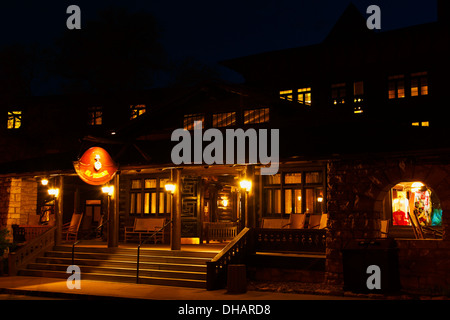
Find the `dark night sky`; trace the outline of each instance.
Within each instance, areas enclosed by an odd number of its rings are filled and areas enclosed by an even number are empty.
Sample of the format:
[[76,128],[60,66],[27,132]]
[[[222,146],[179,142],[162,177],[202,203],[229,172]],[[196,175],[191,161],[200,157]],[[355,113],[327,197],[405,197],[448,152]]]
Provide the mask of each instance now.
[[[163,31],[163,43],[172,58],[194,57],[203,62],[214,65],[218,61],[263,52],[301,46],[321,42],[350,2],[349,0],[285,0],[273,1],[265,0],[251,1],[237,0],[219,1],[151,0],[51,1],[17,0],[0,3],[1,12],[0,27],[2,31],[0,45],[12,43],[34,43],[50,44],[66,29],[66,10],[69,5],[76,4],[81,7],[82,24],[90,19],[94,19],[98,10],[112,5],[127,7],[131,11],[146,11],[151,13],[157,18]],[[364,16],[369,17],[365,12],[367,7],[373,3],[381,7],[382,31],[435,21],[436,17],[436,1],[432,0],[354,0],[353,2]],[[230,73],[225,72],[225,76],[231,77]]]

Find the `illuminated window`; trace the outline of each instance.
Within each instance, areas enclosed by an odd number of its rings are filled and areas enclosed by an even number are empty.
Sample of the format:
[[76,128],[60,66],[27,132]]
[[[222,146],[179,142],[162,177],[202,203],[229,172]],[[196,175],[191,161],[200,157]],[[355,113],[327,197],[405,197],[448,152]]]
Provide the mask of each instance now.
[[340,83],[338,84],[334,84],[330,87],[332,87],[332,97],[333,103],[334,105],[339,104],[343,104],[345,103],[345,99],[346,93],[345,83]]
[[263,109],[245,110],[244,113],[244,124],[256,124],[265,123],[269,122],[269,108],[261,108]]
[[364,90],[364,88],[363,81],[355,81],[353,85],[353,93],[354,97],[353,98],[354,108],[354,112],[355,114],[359,114],[363,113]]
[[419,96],[428,95],[428,89],[427,72],[418,72],[420,73],[415,73],[411,74],[411,96]]
[[430,122],[428,121],[423,121],[421,122],[412,122],[411,124],[412,126],[421,127],[428,127],[430,126]]
[[285,91],[280,91],[280,98],[283,99],[290,101],[293,101],[293,91],[291,90],[283,90]]
[[301,88],[297,90],[298,92],[298,102],[302,104],[310,106],[311,104],[311,88],[309,87],[305,88]]
[[282,173],[272,176],[265,177],[264,192],[265,209],[264,216],[281,217],[294,213],[308,213],[312,215],[317,214],[322,214],[325,207],[324,194],[326,180],[323,171],[303,171],[305,172]]
[[102,107],[90,107],[88,110],[88,124],[92,126],[95,126],[102,125],[102,120],[103,114]]
[[236,124],[236,112],[231,112],[227,113],[223,113],[213,114],[213,127],[223,127],[232,126]]
[[136,118],[140,116],[146,112],[146,105],[144,104],[141,104],[137,105],[130,105],[131,116],[130,118],[131,120]]
[[132,179],[131,182],[129,197],[129,211],[130,215],[142,215],[146,216],[151,215],[163,215],[170,212],[171,199],[169,194],[165,190],[164,186],[168,179],[156,178],[145,178],[143,179]]
[[406,97],[405,96],[405,95],[404,75],[397,75],[393,76],[389,76],[388,80],[389,84],[389,89],[388,93],[389,95],[389,99],[402,98]]
[[21,127],[22,119],[22,111],[8,111],[7,128],[8,129],[18,129]]
[[189,115],[184,115],[183,125],[185,130],[193,130],[194,128],[194,122],[197,121],[201,121],[202,123],[202,130],[204,127],[204,121],[205,119],[204,114],[187,114]]

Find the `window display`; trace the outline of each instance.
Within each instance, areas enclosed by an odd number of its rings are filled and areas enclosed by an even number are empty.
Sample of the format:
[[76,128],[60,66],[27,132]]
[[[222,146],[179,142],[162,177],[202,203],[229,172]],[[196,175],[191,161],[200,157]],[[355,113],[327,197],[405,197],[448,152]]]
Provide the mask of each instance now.
[[442,222],[442,211],[439,200],[434,192],[421,182],[404,182],[397,184],[391,191],[392,199],[392,226],[411,226],[411,215],[415,215],[417,221],[423,226],[440,226]]

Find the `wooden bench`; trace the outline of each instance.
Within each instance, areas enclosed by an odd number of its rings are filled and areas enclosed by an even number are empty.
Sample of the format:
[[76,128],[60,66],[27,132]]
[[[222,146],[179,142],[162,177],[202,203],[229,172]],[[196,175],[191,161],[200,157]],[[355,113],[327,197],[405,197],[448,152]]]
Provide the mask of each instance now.
[[[133,227],[125,227],[125,232],[124,241],[125,243],[130,240],[134,240],[136,239],[140,242],[147,237],[153,235],[157,231],[163,227],[165,222],[165,218],[135,218],[134,225]],[[164,230],[161,231],[154,235],[154,244],[158,241],[163,242],[164,240]]]
[[204,232],[206,237],[207,244],[211,240],[221,241],[219,242],[233,240],[237,236],[238,232],[238,224],[234,222],[204,222],[203,224],[204,228]]

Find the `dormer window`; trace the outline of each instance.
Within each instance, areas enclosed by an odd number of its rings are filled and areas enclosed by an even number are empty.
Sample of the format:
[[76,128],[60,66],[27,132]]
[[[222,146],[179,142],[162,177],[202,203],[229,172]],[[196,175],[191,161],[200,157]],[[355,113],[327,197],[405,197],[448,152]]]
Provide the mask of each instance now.
[[388,93],[389,99],[404,98],[405,98],[405,88],[404,75],[395,75],[393,76],[389,76],[388,79],[388,87],[389,85]]
[[332,90],[332,96],[333,104],[335,105],[339,104],[343,104],[345,103],[345,99],[346,93],[345,83],[337,83],[339,84],[334,84],[331,86]]
[[416,73],[412,73],[411,76],[411,95],[412,97],[417,96],[421,96],[428,95],[428,87],[427,72],[420,72]]
[[21,127],[22,121],[22,111],[17,111],[19,110],[15,111],[8,111],[7,128],[8,129],[18,129]]
[[91,126],[97,126],[102,125],[103,112],[101,106],[96,106],[94,107],[90,107],[88,110],[88,124]]
[[144,104],[138,104],[136,105],[130,105],[130,109],[131,113],[130,120],[137,118],[146,112],[146,105]]
[[298,102],[305,105],[310,106],[311,104],[311,87],[307,87],[305,88],[301,88],[297,90],[298,92]]

